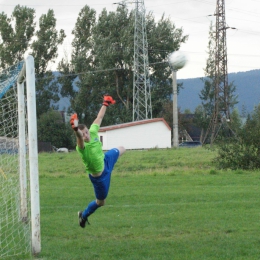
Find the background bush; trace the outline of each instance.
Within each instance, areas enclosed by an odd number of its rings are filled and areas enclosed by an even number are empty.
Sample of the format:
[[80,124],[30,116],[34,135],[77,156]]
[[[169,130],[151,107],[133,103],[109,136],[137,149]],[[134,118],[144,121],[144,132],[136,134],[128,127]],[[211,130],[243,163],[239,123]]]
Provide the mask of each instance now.
[[237,131],[237,135],[229,140],[225,140],[219,143],[218,155],[214,160],[218,168],[228,169],[226,168],[235,169],[256,169],[260,168],[260,104],[255,109],[252,114],[248,115],[247,119],[245,124],[240,127]]
[[72,131],[69,123],[65,124],[60,112],[53,110],[49,110],[49,111],[41,115],[37,123],[38,127],[38,140],[40,141],[47,142],[51,142],[52,145],[58,148],[65,147],[69,149],[75,148],[75,138]]

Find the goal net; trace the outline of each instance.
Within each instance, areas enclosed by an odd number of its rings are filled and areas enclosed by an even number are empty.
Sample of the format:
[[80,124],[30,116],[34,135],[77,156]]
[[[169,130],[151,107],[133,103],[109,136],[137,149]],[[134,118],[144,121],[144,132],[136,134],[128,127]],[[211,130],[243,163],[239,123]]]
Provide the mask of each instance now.
[[39,202],[38,167],[37,135],[35,99],[35,86],[34,63],[32,56],[28,56],[25,60],[5,70],[0,71],[0,259],[18,259],[32,253],[36,254],[40,252],[40,225]]

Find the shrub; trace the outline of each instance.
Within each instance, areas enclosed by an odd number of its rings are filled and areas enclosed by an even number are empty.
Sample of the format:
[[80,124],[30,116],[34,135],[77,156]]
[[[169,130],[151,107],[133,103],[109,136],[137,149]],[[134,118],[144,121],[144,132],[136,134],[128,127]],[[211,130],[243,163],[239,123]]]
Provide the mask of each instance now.
[[225,140],[219,144],[218,155],[214,160],[218,168],[227,169],[227,168],[234,169],[256,169],[260,168],[260,106],[256,107],[252,115],[249,115],[245,124],[241,128],[233,139]]
[[249,170],[260,168],[260,158],[259,149],[253,145],[248,145],[243,143],[237,142],[232,142],[234,143],[230,143],[222,144],[219,146],[218,155],[214,160],[218,168],[222,169],[226,169],[229,168],[234,170],[239,169],[245,169]]
[[58,111],[52,110],[49,111],[41,115],[37,123],[38,139],[38,140],[46,142],[51,142],[53,146],[58,147],[56,148],[65,147],[70,149],[75,146],[74,141],[75,139],[72,132],[71,128],[69,124],[65,124],[61,115]]

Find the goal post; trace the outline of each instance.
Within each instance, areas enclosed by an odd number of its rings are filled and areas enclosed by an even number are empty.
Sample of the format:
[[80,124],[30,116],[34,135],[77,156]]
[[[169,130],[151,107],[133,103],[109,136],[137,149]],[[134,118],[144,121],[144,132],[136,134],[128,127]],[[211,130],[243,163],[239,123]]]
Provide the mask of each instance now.
[[25,121],[25,106],[24,89],[24,85],[23,81],[25,80],[25,65],[23,65],[22,69],[19,75],[18,74],[17,86],[18,108],[18,123],[19,131],[18,129],[19,136],[18,134],[19,140],[19,156],[20,190],[20,201],[21,211],[20,213],[22,221],[26,222],[28,219],[27,195],[27,179],[26,156],[26,135],[25,126],[26,128]]
[[[34,58],[29,54],[25,59],[25,63],[21,73],[18,78],[18,88],[20,88],[19,92],[20,96],[18,96],[18,107],[22,109],[19,118],[19,126],[20,124],[20,119],[23,126],[24,122],[24,114],[23,110],[24,102],[24,84],[26,81],[27,106],[28,128],[29,168],[30,176],[30,189],[31,211],[31,215],[32,253],[36,254],[40,253],[41,249],[40,228],[40,214],[39,191],[39,185],[38,162],[38,153],[37,130],[36,105],[35,78]],[[23,136],[22,137],[24,129],[22,129],[21,137],[23,144],[20,151],[20,162],[24,163],[25,151],[25,140]],[[20,183],[26,183],[26,176],[21,168],[20,175]],[[21,198],[27,194],[25,190],[21,192]],[[25,168],[25,164],[21,166]],[[20,133],[19,136],[20,139]]]
[[25,60],[5,70],[0,71],[0,231],[0,259],[4,259],[21,255],[39,254],[41,250],[40,221],[39,179],[38,166],[38,153],[37,130],[35,79],[34,58],[29,54]]

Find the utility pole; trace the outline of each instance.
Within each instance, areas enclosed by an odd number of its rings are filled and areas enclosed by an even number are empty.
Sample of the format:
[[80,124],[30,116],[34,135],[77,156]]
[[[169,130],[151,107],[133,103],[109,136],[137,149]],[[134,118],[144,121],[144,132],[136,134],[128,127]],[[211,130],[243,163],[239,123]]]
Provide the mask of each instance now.
[[177,71],[173,69],[172,70],[172,78],[173,96],[173,146],[174,148],[178,148],[179,146],[179,138],[178,121],[178,110],[177,97],[178,93],[177,88]]
[[177,97],[178,93],[177,88],[177,71],[185,66],[187,60],[185,55],[181,52],[179,51],[175,51],[168,56],[168,60],[170,67],[172,70],[172,77],[173,97],[173,143],[173,147],[178,149],[179,145],[179,140],[178,121],[178,108]]
[[[217,0],[215,13],[216,19],[215,54],[215,72],[214,105],[214,109],[210,124],[205,135],[204,143],[210,133],[211,137],[210,142],[211,146],[217,136],[219,128],[222,125],[223,121],[228,122],[230,121],[230,101],[228,81],[227,62],[227,57],[226,34],[226,30],[230,28],[226,26],[225,15],[225,0]],[[235,29],[234,27],[230,29]]]
[[[147,119],[151,119],[152,117],[151,93],[150,88],[149,70],[148,51],[148,46],[146,29],[144,0],[136,0],[130,3],[135,3],[135,13],[134,36],[134,53],[133,76],[133,121],[137,121]],[[119,5],[126,6],[128,0],[123,0],[123,1],[115,3]]]
[[151,97],[150,88],[149,71],[148,50],[147,35],[146,31],[145,12],[144,0],[135,0],[135,20],[134,43],[134,53],[133,90],[133,121],[148,119],[152,119],[152,112]]

